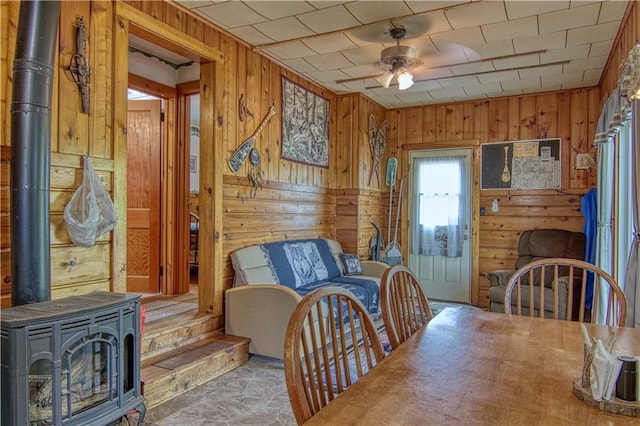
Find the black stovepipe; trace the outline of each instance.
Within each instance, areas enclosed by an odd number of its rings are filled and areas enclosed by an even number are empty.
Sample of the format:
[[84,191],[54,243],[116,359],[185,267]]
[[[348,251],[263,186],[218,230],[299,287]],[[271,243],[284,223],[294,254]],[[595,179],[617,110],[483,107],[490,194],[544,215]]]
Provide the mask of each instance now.
[[59,1],[21,1],[13,71],[13,86],[11,110],[11,277],[12,305],[16,306],[49,300],[51,291],[50,272],[50,220],[49,189],[52,91],[56,42],[60,6]]

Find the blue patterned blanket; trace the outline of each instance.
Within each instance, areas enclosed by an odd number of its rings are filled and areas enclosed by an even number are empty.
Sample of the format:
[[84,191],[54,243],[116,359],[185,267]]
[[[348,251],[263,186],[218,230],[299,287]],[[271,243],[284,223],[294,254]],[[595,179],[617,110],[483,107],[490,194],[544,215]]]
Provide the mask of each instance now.
[[352,292],[359,299],[372,315],[377,316],[379,312],[379,288],[377,282],[367,279],[342,275],[327,243],[324,239],[304,239],[265,243],[260,246],[267,258],[271,270],[276,281],[292,289],[302,296],[307,294],[316,289],[330,285],[342,287]]

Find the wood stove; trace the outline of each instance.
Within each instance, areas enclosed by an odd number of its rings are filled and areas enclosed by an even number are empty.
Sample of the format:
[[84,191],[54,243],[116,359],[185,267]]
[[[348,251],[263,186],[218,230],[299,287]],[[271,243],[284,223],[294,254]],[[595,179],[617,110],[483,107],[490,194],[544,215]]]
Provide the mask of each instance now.
[[44,425],[107,425],[119,419],[135,408],[140,414],[139,425],[143,422],[145,408],[140,383],[140,295],[98,292],[90,294],[2,309],[0,342],[1,356],[1,394],[2,426],[17,425],[39,426]]

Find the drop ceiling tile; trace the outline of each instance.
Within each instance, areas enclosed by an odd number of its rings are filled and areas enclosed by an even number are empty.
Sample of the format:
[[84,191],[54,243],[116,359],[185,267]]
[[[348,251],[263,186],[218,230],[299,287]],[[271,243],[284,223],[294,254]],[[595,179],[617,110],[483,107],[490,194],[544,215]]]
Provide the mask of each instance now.
[[463,76],[459,77],[455,77],[441,80],[440,83],[444,88],[459,87],[467,86],[480,85],[479,79],[475,76]]
[[428,80],[424,81],[415,81],[414,85],[407,89],[411,92],[420,91],[427,91],[431,90],[442,89],[442,85],[439,82],[439,80]]
[[315,10],[315,8],[305,1],[264,1],[244,1],[244,3],[257,13],[270,19],[271,20],[275,20],[286,17]]
[[430,54],[434,54],[438,52],[438,50],[431,40],[428,36],[423,36],[425,37],[416,38],[409,40],[407,45],[416,49],[416,53],[420,59],[421,58]]
[[563,49],[557,49],[549,50],[548,52],[540,54],[540,59],[542,64],[557,62],[567,60],[579,59],[588,57],[590,45],[583,45],[579,46],[576,46]]
[[466,63],[468,61],[464,51],[462,48],[457,48],[422,56],[421,57],[422,62],[427,65],[431,67],[437,67],[457,65]]
[[376,1],[374,8],[364,2],[360,1],[361,2],[354,2],[346,3],[345,6],[352,15],[359,21],[364,24],[375,22],[400,16],[408,15],[412,13],[411,11],[404,2],[394,1]]
[[475,44],[479,44],[485,41],[484,37],[479,26],[467,28],[448,32],[433,34],[428,35],[438,49],[439,50],[445,50],[453,48]]
[[602,4],[600,13],[598,23],[604,23],[614,21],[620,21],[624,15],[627,5],[628,1],[607,1]]
[[454,29],[458,29],[499,22],[507,19],[503,2],[501,1],[486,1],[484,2],[475,2],[448,10],[445,10],[445,14]]
[[499,59],[493,60],[494,65],[497,70],[504,69],[533,66],[540,64],[540,59],[539,54],[532,54],[530,55],[524,55],[516,57],[503,59]]
[[499,71],[478,75],[478,79],[480,80],[481,84],[493,83],[494,82],[499,82],[503,80],[509,80],[518,79],[519,77],[518,71],[514,70],[510,70],[508,71]]
[[597,56],[583,59],[577,59],[573,60],[568,64],[563,65],[563,72],[567,73],[577,71],[583,70],[598,69],[603,69],[609,56]]
[[557,31],[559,32],[548,33],[530,37],[514,38],[513,43],[516,52],[518,53],[541,50],[559,49],[566,47],[566,31]]
[[319,70],[323,71],[340,69],[341,68],[351,68],[354,64],[352,63],[339,52],[330,53],[321,55],[317,55],[305,57],[308,62]]
[[463,89],[467,95],[472,96],[476,96],[484,94],[487,94],[495,92],[501,92],[502,88],[499,82],[495,82],[491,83],[481,84],[467,86],[463,86]]
[[566,10],[558,11],[539,15],[539,25],[540,33],[545,33],[554,32],[566,29],[577,28],[596,24],[600,8],[599,4],[589,4],[591,5],[577,7]]
[[420,34],[430,34],[453,30],[451,26],[444,15],[444,11],[440,10],[419,15],[408,16],[391,20],[394,25],[398,27],[401,26],[407,29],[408,34],[407,38],[413,37]]
[[462,97],[466,95],[462,87],[456,88],[449,88],[437,89],[429,91],[429,94],[435,99],[441,99],[455,97]]
[[345,29],[358,26],[360,24],[347,10],[344,6],[335,6],[329,8],[306,13],[298,15],[298,19],[315,32],[319,34]]
[[608,23],[581,28],[568,30],[567,39],[567,46],[574,46],[589,43],[610,40],[614,39],[618,30],[619,22],[610,22]]
[[272,21],[255,24],[254,27],[259,31],[271,38],[277,41],[284,41],[291,40],[307,36],[313,35],[313,32],[294,17],[287,17]]
[[471,64],[460,65],[454,66],[449,67],[453,74],[456,75],[490,72],[495,71],[492,61],[488,61],[486,62],[482,62]]
[[316,53],[309,48],[300,41],[290,41],[292,42],[279,43],[279,44],[266,47],[264,50],[274,57],[282,59],[288,59],[297,58],[315,55]]
[[581,81],[583,82],[575,81],[571,81],[561,85],[563,90],[575,89],[591,87],[595,87],[599,84],[599,80],[592,80],[588,81],[586,80]]
[[505,91],[519,90],[526,89],[538,89],[538,90],[542,88],[540,77],[526,79],[508,80],[502,81],[501,85]]
[[553,75],[543,76],[542,79],[545,85],[550,85],[559,84],[563,85],[565,84],[569,84],[576,81],[581,83],[583,80],[583,73],[584,72],[580,71],[573,72]]
[[304,73],[312,71],[316,71],[318,70],[303,58],[294,58],[292,59],[288,59],[283,61],[284,65],[300,73]]
[[275,42],[275,41],[259,31],[252,26],[244,26],[227,30],[232,34],[249,44],[253,46],[260,46],[265,44],[269,44]]
[[454,74],[447,68],[441,68],[433,69],[426,67],[422,67],[417,69],[412,70],[414,77],[414,81],[423,80],[439,79],[444,78],[454,77]]
[[432,100],[429,94],[423,91],[419,92],[410,92],[406,90],[402,90],[395,96],[402,101],[411,103],[416,102],[420,102],[428,100]]
[[561,74],[563,71],[563,65],[548,65],[546,66],[542,66],[531,68],[523,69],[519,71],[520,78],[522,79],[537,78],[541,76],[556,74]]
[[335,52],[343,50],[353,49],[357,47],[350,39],[340,32],[332,34],[324,35],[308,38],[301,41],[306,45],[316,52],[320,54]]
[[443,1],[430,0],[426,1],[405,1],[409,8],[415,13],[421,13],[429,11],[434,10],[453,7],[462,4],[471,2],[469,1]]
[[378,45],[364,47],[348,50],[343,52],[344,56],[355,65],[359,65],[374,64],[380,60],[380,53],[382,50],[382,46]]
[[588,70],[585,70],[584,73],[583,77],[583,81],[599,81],[603,71],[603,69],[592,69]]
[[354,67],[344,68],[340,68],[344,73],[351,77],[359,77],[375,75],[382,75],[386,70],[375,64],[370,64],[368,65],[363,65]]
[[508,39],[523,37],[538,36],[538,22],[536,16],[535,16],[508,21],[484,25],[480,26],[486,42],[491,42]]
[[314,80],[322,83],[329,82],[334,82],[337,80],[348,78],[346,74],[339,70],[329,70],[325,71],[317,71],[309,72],[307,75]]
[[510,55],[515,53],[512,41],[510,40],[502,40],[497,42],[473,44],[464,47],[465,54],[470,61],[474,61],[484,59]]
[[591,48],[588,56],[601,56],[606,55],[608,56],[611,49],[613,45],[613,40],[606,40],[608,41],[597,42],[591,44]]
[[505,5],[509,19],[516,19],[529,16],[533,16],[541,14],[570,8],[569,7],[570,2],[557,0],[553,1],[505,1]]
[[222,27],[226,29],[250,25],[267,21],[268,19],[252,10],[242,2],[238,1],[231,1],[229,2],[219,3],[208,6],[198,8],[197,10]]

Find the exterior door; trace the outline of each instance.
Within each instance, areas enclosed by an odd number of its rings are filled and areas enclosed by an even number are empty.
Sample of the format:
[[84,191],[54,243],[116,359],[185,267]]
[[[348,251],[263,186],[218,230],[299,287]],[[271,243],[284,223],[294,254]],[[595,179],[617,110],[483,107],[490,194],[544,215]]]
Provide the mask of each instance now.
[[471,269],[471,248],[470,239],[472,180],[472,148],[455,149],[415,151],[410,154],[409,219],[410,225],[408,266],[418,276],[427,296],[432,299],[465,303],[470,303]]
[[160,293],[160,254],[161,238],[160,229],[161,219],[160,211],[161,189],[161,100],[137,100],[128,102],[127,162],[127,291],[139,293]]

